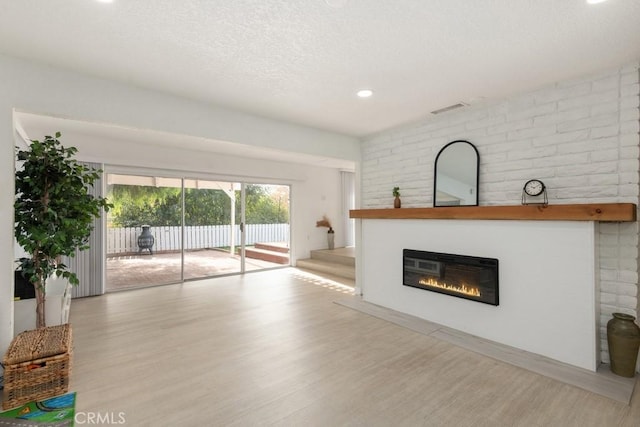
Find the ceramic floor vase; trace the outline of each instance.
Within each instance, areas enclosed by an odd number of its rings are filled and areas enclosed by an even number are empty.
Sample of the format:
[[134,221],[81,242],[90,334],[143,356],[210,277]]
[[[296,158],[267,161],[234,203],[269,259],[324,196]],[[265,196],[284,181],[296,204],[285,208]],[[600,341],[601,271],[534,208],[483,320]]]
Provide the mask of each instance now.
[[607,322],[607,336],[611,365],[611,371],[616,374],[625,377],[634,377],[636,370],[637,357],[640,346],[640,327],[634,323],[635,317],[624,313],[613,313],[613,318]]

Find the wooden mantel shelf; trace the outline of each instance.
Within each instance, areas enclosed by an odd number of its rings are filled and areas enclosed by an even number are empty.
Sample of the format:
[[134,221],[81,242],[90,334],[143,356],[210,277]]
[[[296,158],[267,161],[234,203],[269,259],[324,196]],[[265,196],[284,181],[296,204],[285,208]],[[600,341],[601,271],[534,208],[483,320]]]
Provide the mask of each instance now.
[[373,209],[350,210],[350,218],[371,219],[454,219],[477,220],[545,220],[568,221],[631,222],[636,221],[636,205],[632,203],[603,203],[599,204],[530,205],[494,206],[469,206],[425,208]]

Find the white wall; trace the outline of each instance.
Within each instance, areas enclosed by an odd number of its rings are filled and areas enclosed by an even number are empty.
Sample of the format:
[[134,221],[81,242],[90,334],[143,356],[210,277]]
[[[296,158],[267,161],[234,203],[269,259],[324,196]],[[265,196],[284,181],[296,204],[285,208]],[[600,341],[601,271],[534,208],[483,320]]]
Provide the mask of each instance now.
[[[579,79],[562,82],[500,102],[474,106],[428,118],[422,121],[386,131],[362,141],[362,208],[392,207],[391,188],[400,186],[403,207],[432,207],[434,163],[438,151],[448,142],[463,138],[476,145],[480,154],[479,205],[520,205],[523,183],[532,178],[539,178],[547,185],[550,203],[629,202],[639,204],[640,139],[640,92],[639,63],[629,65]],[[601,287],[600,323],[602,358],[607,362],[606,323],[616,310],[638,316],[638,223],[603,223],[599,228],[599,272]]]
[[[32,63],[0,55],[0,135],[4,136],[0,158],[4,166],[0,168],[3,185],[0,191],[0,260],[5,263],[4,278],[0,287],[0,353],[5,351],[13,335],[13,214],[14,146],[16,142],[12,121],[12,109],[48,115],[175,133],[356,161],[359,157],[359,143],[356,139],[319,130],[267,119],[204,104],[173,96]],[[302,254],[321,245],[313,237],[315,221],[321,207],[330,215],[338,215],[339,197],[318,207],[304,205],[308,201],[318,203],[310,192],[318,191],[329,196],[339,181],[339,171],[267,162],[184,152],[177,150],[159,149],[150,154],[148,147],[131,144],[120,146],[95,143],[91,146],[80,147],[86,160],[101,161],[100,157],[110,155],[106,162],[112,161],[122,165],[141,164],[150,167],[162,167],[169,164],[173,169],[214,172],[249,177],[267,176],[276,180],[287,179],[292,182],[294,192],[300,194],[301,202],[296,202],[294,194],[293,206],[300,205],[301,217],[292,226],[292,232],[299,236],[294,243]],[[293,227],[301,227],[299,233]]]
[[[325,169],[315,168],[307,171],[315,177],[304,182],[294,184],[292,190],[292,208],[295,212],[295,218],[293,218],[292,229],[301,230],[292,237],[292,245],[299,259],[309,258],[311,249],[327,249],[327,229],[322,227],[315,227],[316,222],[326,215],[335,231],[335,247],[341,247],[345,245],[344,232],[344,226],[340,216],[342,207],[340,171],[332,171]],[[303,220],[305,224],[300,224]]]
[[14,283],[13,273],[15,268],[13,244],[14,238],[13,228],[14,172],[14,134],[12,120],[12,111],[10,105],[5,103],[4,97],[0,95],[0,133],[5,141],[0,144],[0,160],[2,164],[0,171],[1,180],[0,193],[1,202],[0,207],[0,241],[0,270],[3,279],[0,285],[0,351],[3,355],[13,337],[13,325],[14,309],[13,305]]
[[[598,359],[596,348],[596,314],[595,305],[597,286],[595,274],[595,235],[593,222],[540,221],[418,220],[363,220],[363,300],[429,320],[477,336],[548,357],[592,371],[596,370]],[[402,285],[402,250],[411,249],[499,259],[499,306],[494,306]]]

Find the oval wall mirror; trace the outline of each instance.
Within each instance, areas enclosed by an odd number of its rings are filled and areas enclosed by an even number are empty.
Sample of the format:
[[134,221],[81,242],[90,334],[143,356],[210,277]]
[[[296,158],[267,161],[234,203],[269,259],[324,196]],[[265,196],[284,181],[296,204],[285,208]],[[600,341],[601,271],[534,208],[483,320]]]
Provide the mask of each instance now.
[[457,140],[449,143],[442,148],[438,154],[435,161],[434,192],[434,207],[453,206],[478,206],[479,155],[475,146],[466,140]]

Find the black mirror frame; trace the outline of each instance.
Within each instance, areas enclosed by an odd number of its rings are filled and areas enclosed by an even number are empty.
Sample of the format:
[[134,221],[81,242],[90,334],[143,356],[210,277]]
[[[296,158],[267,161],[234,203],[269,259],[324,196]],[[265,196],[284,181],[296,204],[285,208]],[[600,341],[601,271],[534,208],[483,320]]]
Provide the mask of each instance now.
[[475,186],[476,190],[475,197],[475,204],[461,205],[456,207],[474,206],[478,206],[479,172],[480,158],[479,153],[475,145],[468,141],[464,140],[455,140],[446,144],[438,153],[435,159],[434,168],[434,176],[433,199],[433,207],[453,207],[451,206],[436,205],[437,183],[438,161],[441,154],[450,146],[457,143],[465,143],[472,147],[476,155],[476,169]]

